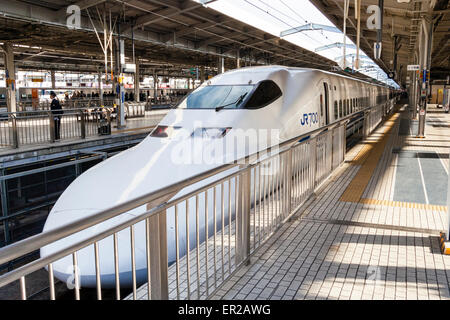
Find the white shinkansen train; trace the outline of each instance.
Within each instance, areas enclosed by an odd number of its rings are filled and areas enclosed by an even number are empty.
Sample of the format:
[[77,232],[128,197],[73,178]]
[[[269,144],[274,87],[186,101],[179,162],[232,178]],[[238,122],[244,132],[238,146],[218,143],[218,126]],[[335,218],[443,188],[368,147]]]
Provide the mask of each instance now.
[[[153,191],[160,189],[219,166],[224,163],[243,157],[249,152],[258,151],[327,125],[351,114],[357,115],[364,108],[386,102],[393,97],[394,92],[390,88],[319,70],[271,66],[236,69],[219,75],[205,82],[182,101],[177,108],[170,111],[148,137],[136,146],[110,158],[90,169],[77,178],[62,194],[52,209],[44,227],[44,232],[56,228]],[[107,221],[41,248],[41,256],[44,257],[145,212],[147,207],[141,206]],[[215,143],[222,141],[224,146],[231,139],[237,139],[242,130],[271,131],[264,138],[260,138],[256,144],[241,148],[233,148],[215,156],[215,161],[205,161],[202,154]],[[115,283],[114,248],[112,236],[99,241],[99,256],[102,287],[113,287]],[[130,230],[118,232],[120,284],[127,287],[132,284],[132,268],[130,246]],[[92,287],[96,285],[95,251],[92,245],[77,252],[81,286]],[[145,227],[144,221],[135,225],[135,254],[137,283],[147,281]],[[54,263],[53,268],[56,277],[64,282],[73,275],[72,257],[68,256]],[[182,190],[173,198],[178,197],[231,173],[233,169]],[[179,248],[185,248],[186,234],[182,232],[187,219],[179,217]],[[168,239],[174,239],[174,215],[168,212],[167,217]],[[168,242],[168,263],[175,261],[176,252],[174,240]],[[190,244],[195,245],[196,231],[194,226],[189,234]],[[205,218],[200,216],[200,234],[204,237]],[[195,212],[189,212],[189,224],[195,226]],[[207,224],[213,227],[213,218],[211,213]],[[179,208],[180,212],[184,212],[184,208]]]

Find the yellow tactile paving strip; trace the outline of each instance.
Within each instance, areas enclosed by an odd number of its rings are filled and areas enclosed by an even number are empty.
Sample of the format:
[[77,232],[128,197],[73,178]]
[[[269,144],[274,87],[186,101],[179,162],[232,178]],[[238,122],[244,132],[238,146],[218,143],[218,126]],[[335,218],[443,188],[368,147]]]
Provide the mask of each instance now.
[[437,211],[447,211],[447,206],[433,205],[419,203],[403,202],[397,201],[381,200],[373,199],[361,198],[358,202],[363,204],[380,205],[395,207],[410,208],[421,209]]
[[394,126],[400,114],[394,113],[385,123],[385,129],[382,135],[378,140],[371,143],[367,143],[355,157],[352,162],[354,165],[361,165],[361,167],[340,198],[340,201],[351,202],[359,202],[371,178],[384,151],[387,142]]

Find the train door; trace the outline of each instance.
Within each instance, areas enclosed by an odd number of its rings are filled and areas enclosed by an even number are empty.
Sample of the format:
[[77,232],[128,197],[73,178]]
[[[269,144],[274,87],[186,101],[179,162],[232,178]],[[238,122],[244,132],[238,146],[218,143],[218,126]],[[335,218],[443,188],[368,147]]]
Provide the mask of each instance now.
[[330,93],[329,86],[327,82],[325,82],[323,83],[324,89],[324,98],[325,116],[325,123],[327,126],[330,122],[329,112],[330,106]]
[[322,81],[317,86],[319,93],[319,122],[320,126],[324,126],[328,124],[329,124],[329,87],[327,83]]

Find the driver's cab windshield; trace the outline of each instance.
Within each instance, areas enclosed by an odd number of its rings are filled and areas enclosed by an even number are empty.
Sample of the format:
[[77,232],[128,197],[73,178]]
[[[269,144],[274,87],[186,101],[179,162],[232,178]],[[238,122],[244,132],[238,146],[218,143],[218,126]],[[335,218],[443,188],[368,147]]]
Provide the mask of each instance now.
[[243,100],[253,89],[255,85],[211,85],[209,86],[201,87],[190,94],[179,107],[191,109],[214,109],[221,107],[228,109],[232,109],[239,108],[242,104]]
[[282,96],[282,92],[276,83],[270,80],[264,80],[255,85],[209,85],[200,87],[187,96],[178,106],[178,108],[193,109],[216,109],[216,111],[223,109],[243,109],[241,108],[256,109],[261,108],[273,102]]

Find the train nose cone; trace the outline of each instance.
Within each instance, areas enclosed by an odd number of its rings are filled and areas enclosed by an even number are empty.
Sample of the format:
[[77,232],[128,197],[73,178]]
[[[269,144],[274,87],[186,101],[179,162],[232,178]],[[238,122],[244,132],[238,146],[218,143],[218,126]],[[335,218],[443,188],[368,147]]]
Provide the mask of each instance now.
[[[75,269],[79,278],[79,283],[81,287],[96,287],[96,258],[94,245],[87,245],[76,252],[76,265],[73,254],[67,256],[53,263],[54,276],[67,284],[68,288],[73,288],[75,281]],[[41,249],[41,256],[45,257],[71,246],[100,233],[113,226],[123,223],[133,217],[128,214],[124,214],[107,221],[109,223],[103,223],[92,227],[60,240]],[[98,242],[98,259],[100,270],[102,288],[110,288],[115,286],[115,266],[114,243],[113,236],[109,236]],[[131,234],[129,228],[116,233],[117,239],[118,249],[117,261],[119,268],[119,276],[120,286],[129,288],[132,284],[130,238]],[[58,220],[62,219],[67,222],[72,222],[79,219],[82,216],[88,216],[98,211],[90,209],[77,211],[63,211],[51,216],[45,225],[56,226],[64,224]],[[139,262],[136,266],[137,283],[143,283],[146,279],[145,265]],[[142,222],[134,226],[135,236],[141,236],[145,231],[145,226]],[[135,255],[138,257],[145,256],[145,247],[138,243],[135,248]],[[129,248],[125,251],[123,248]]]
[[[173,182],[169,179],[163,177],[167,172],[171,172],[170,179],[177,179],[177,174],[174,170],[168,171],[171,162],[161,161],[167,154],[167,147],[158,143],[142,143],[101,163],[90,169],[77,178],[64,192],[58,200],[47,219],[44,228],[44,232],[92,215],[98,212],[163,187]],[[116,217],[48,245],[41,249],[41,256],[45,257],[89,238],[145,212],[147,207],[143,205]],[[99,257],[102,287],[111,287],[115,285],[114,248],[113,236],[109,236],[99,242]],[[131,273],[131,255],[130,228],[117,232],[118,242],[118,257],[121,286],[130,286],[132,282]],[[93,244],[77,251],[77,270],[80,277],[81,286],[92,287],[96,285],[95,252]],[[55,276],[62,281],[73,281],[73,256],[68,256],[55,262],[53,268]],[[137,279],[139,283],[146,279],[145,253],[146,255],[145,241],[136,241],[135,253],[136,257]],[[134,226],[135,239],[142,239],[145,235],[145,222],[140,222]]]
[[[44,227],[44,232],[92,215],[98,212],[175,183],[206,170],[210,167],[202,164],[186,166],[177,164],[172,158],[173,143],[162,143],[150,139],[144,141],[137,146],[108,159],[85,172],[74,181],[63,193],[53,208]],[[41,256],[46,257],[70,246],[79,243],[104,231],[120,224],[145,212],[147,207],[143,205],[111,219],[48,245],[41,249]],[[114,236],[110,235],[99,242],[99,259],[102,288],[110,288],[115,286]],[[117,233],[118,254],[120,286],[132,286],[132,275],[130,227]],[[77,251],[77,271],[81,287],[96,287],[96,260],[94,246],[92,244]],[[147,275],[145,237],[145,220],[134,225],[135,240],[136,278],[138,284],[146,281]],[[74,282],[74,269],[73,256],[68,256],[56,261],[53,265],[55,277],[70,284]],[[191,186],[182,191],[191,190],[196,186]]]

